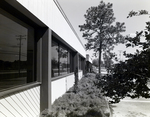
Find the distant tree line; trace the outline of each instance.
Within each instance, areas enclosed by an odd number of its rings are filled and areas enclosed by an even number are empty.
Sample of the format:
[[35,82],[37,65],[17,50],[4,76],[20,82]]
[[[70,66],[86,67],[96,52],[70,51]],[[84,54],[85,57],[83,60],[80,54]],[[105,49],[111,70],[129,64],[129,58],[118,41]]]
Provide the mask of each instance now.
[[19,62],[19,60],[16,60],[13,62],[0,60],[0,70],[18,70],[19,68],[19,64],[20,64],[20,69],[27,69],[27,61],[20,61],[20,63]]

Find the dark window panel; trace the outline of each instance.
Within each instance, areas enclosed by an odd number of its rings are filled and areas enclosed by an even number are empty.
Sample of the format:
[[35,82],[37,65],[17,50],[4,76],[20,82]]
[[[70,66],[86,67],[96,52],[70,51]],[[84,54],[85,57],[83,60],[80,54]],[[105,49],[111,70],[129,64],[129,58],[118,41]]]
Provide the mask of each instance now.
[[59,48],[58,43],[57,43],[53,41],[52,42],[51,52],[52,56],[51,60],[52,62],[52,75],[50,76],[55,77],[59,75],[59,65],[58,56],[58,52]]
[[78,62],[79,70],[81,70],[81,66],[82,60],[81,56],[78,57]]
[[71,57],[71,51],[66,48],[65,46],[60,43],[58,42],[60,41],[54,41],[53,39],[52,44],[51,50],[52,54],[52,59],[51,57],[52,63],[52,77],[56,77],[59,76],[64,75],[71,72],[71,61],[74,61],[70,59],[73,59],[73,57]]
[[67,72],[70,73],[71,71],[70,61],[71,57],[70,58],[71,55],[69,50],[68,51],[67,65]]
[[35,81],[33,75],[34,67],[33,63],[34,55],[33,57],[34,51],[34,29],[31,27],[15,18],[1,9],[0,10],[0,90],[5,90],[5,89],[20,85],[25,84],[29,82],[33,82]]
[[67,49],[61,46],[59,48],[59,67],[60,75],[64,75],[67,74],[67,68],[68,60],[67,62],[68,58],[68,53]]

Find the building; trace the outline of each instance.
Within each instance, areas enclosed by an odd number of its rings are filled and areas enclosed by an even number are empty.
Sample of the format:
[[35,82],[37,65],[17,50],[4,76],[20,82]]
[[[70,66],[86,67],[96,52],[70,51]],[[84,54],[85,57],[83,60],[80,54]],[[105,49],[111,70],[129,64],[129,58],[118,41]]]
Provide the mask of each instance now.
[[93,68],[92,70],[92,60],[89,55],[90,54],[86,54],[86,72],[92,72]]
[[86,52],[76,33],[61,8],[59,4],[56,0],[0,0],[0,117],[35,117],[39,115],[43,110],[51,108],[51,105],[54,101],[56,99],[67,91],[74,83],[74,72],[76,66],[79,70],[79,80],[85,72]]

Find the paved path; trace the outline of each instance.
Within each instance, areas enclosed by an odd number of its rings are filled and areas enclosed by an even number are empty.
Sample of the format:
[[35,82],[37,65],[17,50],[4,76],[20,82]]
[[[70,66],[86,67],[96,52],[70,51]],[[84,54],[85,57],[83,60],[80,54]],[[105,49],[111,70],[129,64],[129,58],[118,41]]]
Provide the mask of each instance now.
[[123,99],[120,103],[111,105],[113,106],[113,108],[114,112],[113,117],[150,117],[150,99],[144,99],[142,98],[138,99],[134,99],[127,98]]

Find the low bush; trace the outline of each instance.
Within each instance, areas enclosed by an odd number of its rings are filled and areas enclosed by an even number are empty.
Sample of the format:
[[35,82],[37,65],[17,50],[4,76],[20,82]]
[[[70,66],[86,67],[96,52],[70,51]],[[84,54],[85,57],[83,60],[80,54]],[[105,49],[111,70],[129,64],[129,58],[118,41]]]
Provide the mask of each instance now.
[[[77,93],[74,93],[74,89],[73,87],[69,89],[70,90],[61,97],[54,101],[53,105],[52,106],[52,112],[50,117],[107,117],[105,112],[109,110],[109,106],[108,103],[101,93],[100,89],[98,89],[95,85],[95,81],[96,83],[98,79],[95,78],[95,74],[89,73],[88,73],[80,80],[78,84],[78,88]],[[109,113],[108,111],[107,115]]]
[[92,109],[90,110],[88,110],[86,114],[80,116],[80,115],[75,114],[72,112],[66,115],[68,117],[103,117],[102,112],[97,112],[96,110]]

